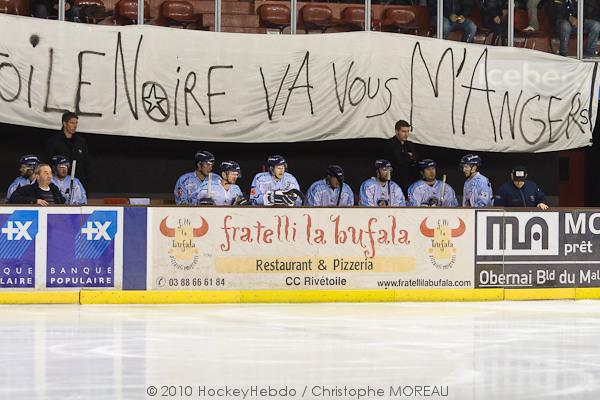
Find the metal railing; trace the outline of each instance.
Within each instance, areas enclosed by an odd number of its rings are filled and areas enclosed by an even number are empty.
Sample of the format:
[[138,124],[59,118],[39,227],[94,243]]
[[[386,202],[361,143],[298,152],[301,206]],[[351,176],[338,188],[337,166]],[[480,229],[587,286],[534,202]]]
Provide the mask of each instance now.
[[[510,47],[514,46],[515,16],[515,0],[508,0],[507,7],[507,43]],[[583,46],[584,36],[584,18],[579,17],[577,20],[576,33],[577,51],[576,55],[577,59],[584,59],[584,50]],[[438,40],[443,38],[444,14],[443,0],[438,0],[437,5],[437,14],[436,27]],[[290,34],[296,34],[296,29],[298,17],[298,0],[290,0],[290,8],[291,12],[290,23]],[[365,11],[364,16],[364,30],[368,31],[372,29],[372,19],[371,0],[364,0]],[[215,31],[219,32],[222,31],[221,17],[222,15],[222,0],[215,0],[215,10],[214,19]],[[141,25],[144,24],[144,1],[138,1],[138,16],[137,23]],[[64,1],[58,2],[58,18],[61,22],[65,20],[66,10]],[[584,0],[577,1],[577,16],[584,16]],[[413,0],[414,4],[426,5],[426,0]]]

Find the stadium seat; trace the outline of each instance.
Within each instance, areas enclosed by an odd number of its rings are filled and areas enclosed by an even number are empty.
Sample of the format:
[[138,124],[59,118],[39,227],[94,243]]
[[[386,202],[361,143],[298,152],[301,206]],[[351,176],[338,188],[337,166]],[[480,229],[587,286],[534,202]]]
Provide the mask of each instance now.
[[[340,25],[344,26],[348,29],[352,31],[359,31],[365,29],[364,18],[365,20],[365,13],[364,6],[350,6],[344,8],[342,12],[342,16]],[[379,21],[372,18],[371,22],[373,26],[379,27]]]
[[74,4],[82,8],[81,19],[87,23],[96,24],[108,16],[105,6],[102,0],[76,0]]
[[202,14],[195,14],[193,6],[190,2],[182,0],[166,0],[161,5],[158,19],[154,22],[156,25],[173,27],[181,27],[185,29],[202,29]]
[[259,18],[260,26],[266,28],[271,28],[278,29],[280,33],[283,33],[284,29],[290,25],[291,15],[289,7],[287,5],[265,4],[259,7],[257,11]]
[[14,10],[14,14],[17,15],[26,16],[30,15],[30,0],[9,0],[9,2],[13,4]]
[[327,5],[316,5],[308,4],[301,8],[301,15],[305,32],[308,34],[310,30],[319,30],[324,34],[329,28],[334,27],[339,24],[339,20],[334,18],[332,11]]
[[381,29],[384,31],[391,31],[399,33],[409,33],[417,35],[419,32],[419,26],[414,8],[410,6],[390,8],[384,9],[383,17],[381,21]]
[[[138,4],[137,0],[121,0],[115,5],[114,12],[114,16],[105,19],[98,23],[102,25],[126,25],[137,24],[138,14]],[[144,20],[145,22],[150,20],[150,6],[148,2],[144,1]]]
[[13,4],[10,0],[0,0],[0,13],[11,14],[15,14],[15,8]]

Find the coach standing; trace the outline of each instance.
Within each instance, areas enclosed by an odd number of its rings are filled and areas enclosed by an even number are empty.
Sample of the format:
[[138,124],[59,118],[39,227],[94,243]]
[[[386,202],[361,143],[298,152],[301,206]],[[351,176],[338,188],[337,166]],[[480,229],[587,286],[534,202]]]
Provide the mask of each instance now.
[[49,163],[52,156],[59,154],[65,156],[71,165],[73,165],[73,160],[77,161],[76,168],[76,175],[82,183],[86,186],[88,182],[89,164],[89,156],[87,144],[84,138],[76,134],[78,123],[78,116],[72,112],[65,112],[62,116],[62,128],[61,132],[54,135],[47,140],[46,151],[46,159]]
[[417,153],[414,144],[408,138],[411,126],[406,120],[398,120],[395,125],[395,135],[391,138],[385,141],[384,155],[390,160],[396,174],[398,183],[405,190],[409,187],[411,183],[419,179],[416,167],[417,159]]

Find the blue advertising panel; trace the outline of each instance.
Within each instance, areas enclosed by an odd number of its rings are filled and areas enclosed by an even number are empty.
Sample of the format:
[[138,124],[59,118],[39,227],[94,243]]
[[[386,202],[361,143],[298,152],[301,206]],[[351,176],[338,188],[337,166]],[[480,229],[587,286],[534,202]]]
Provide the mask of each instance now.
[[38,210],[16,210],[12,212],[0,213],[0,288],[35,288],[35,274],[36,244],[38,229]]
[[114,210],[97,210],[90,213],[76,213],[47,214],[47,252],[46,287],[50,288],[65,287],[115,287],[115,238],[118,228],[118,212]]

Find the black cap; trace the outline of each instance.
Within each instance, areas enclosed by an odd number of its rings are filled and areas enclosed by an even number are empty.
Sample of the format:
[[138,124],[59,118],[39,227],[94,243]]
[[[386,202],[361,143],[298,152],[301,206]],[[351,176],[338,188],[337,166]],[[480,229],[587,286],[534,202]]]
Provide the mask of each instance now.
[[511,178],[515,181],[525,181],[527,178],[527,169],[523,166],[519,165],[514,167],[511,172]]
[[326,175],[336,178],[340,181],[343,181],[344,177],[344,173],[342,167],[338,165],[329,165],[326,170]]

